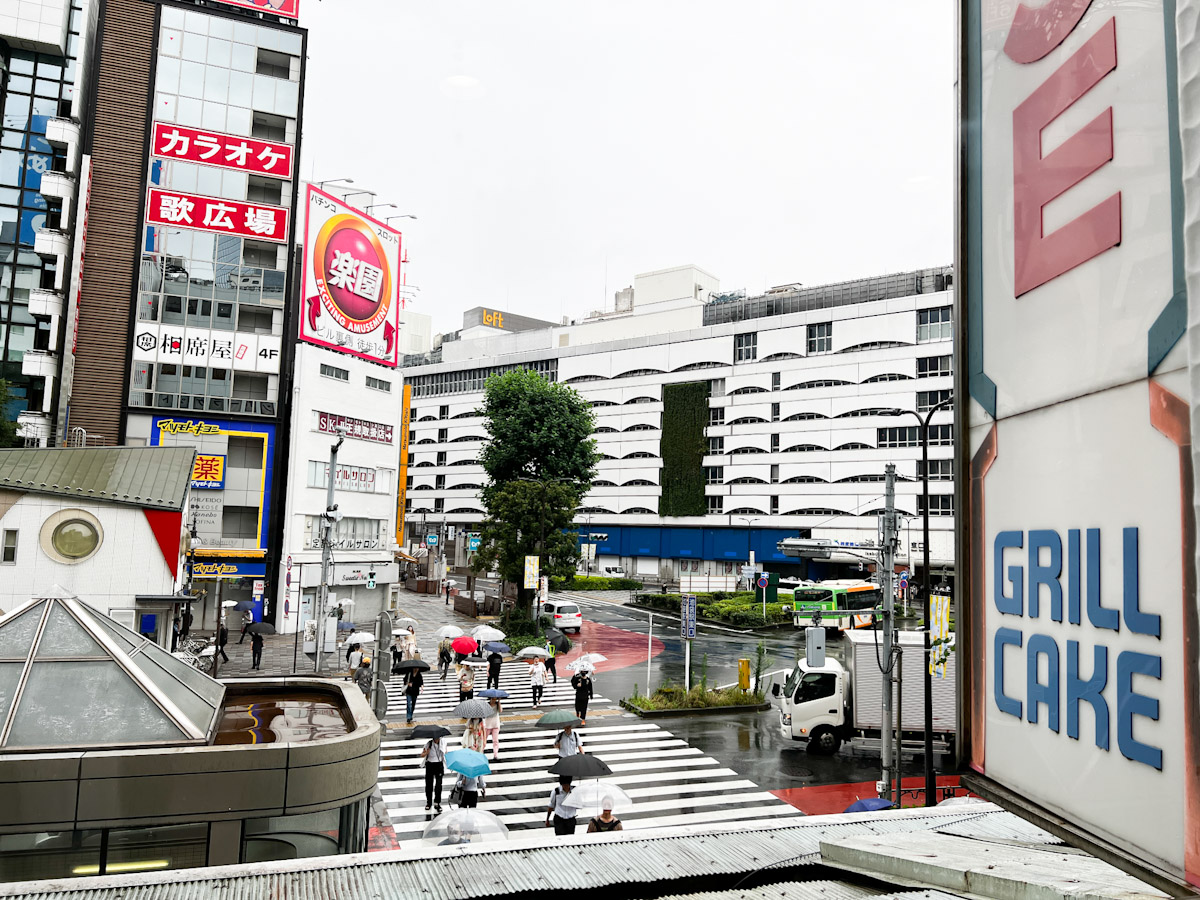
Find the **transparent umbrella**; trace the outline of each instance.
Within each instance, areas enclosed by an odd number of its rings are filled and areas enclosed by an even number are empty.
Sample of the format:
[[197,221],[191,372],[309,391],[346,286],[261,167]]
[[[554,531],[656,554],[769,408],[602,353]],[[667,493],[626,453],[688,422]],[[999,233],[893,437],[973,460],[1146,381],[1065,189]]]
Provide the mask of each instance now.
[[502,641],[506,635],[503,631],[487,625],[480,625],[472,630],[471,635],[480,643],[485,643],[493,641]]
[[567,798],[563,800],[563,805],[574,807],[591,815],[597,815],[604,809],[610,809],[615,813],[622,813],[631,810],[634,804],[632,798],[622,789],[612,782],[601,780],[581,782],[574,786]]
[[425,828],[421,839],[427,844],[437,846],[484,843],[502,841],[508,839],[508,829],[494,814],[474,808],[452,809],[437,816]]
[[345,641],[350,644],[359,643],[371,643],[375,641],[375,637],[373,634],[365,632],[355,632],[346,637]]
[[461,637],[464,633],[460,627],[453,625],[447,625],[439,628],[434,634],[440,639],[453,638]]

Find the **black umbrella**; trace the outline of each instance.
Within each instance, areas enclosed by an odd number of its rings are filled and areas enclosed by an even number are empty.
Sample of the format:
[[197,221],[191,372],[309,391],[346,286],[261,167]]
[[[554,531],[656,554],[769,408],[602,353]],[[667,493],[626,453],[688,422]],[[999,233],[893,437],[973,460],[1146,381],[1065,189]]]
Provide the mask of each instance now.
[[415,727],[410,734],[413,739],[436,739],[448,736],[452,733],[447,729],[438,725],[423,725]]
[[562,631],[554,628],[546,629],[545,635],[547,640],[555,649],[556,653],[568,653],[572,645],[571,642]]
[[255,605],[252,601],[246,600],[237,602],[232,608],[236,611],[241,612],[254,609]]
[[548,771],[554,775],[586,778],[594,778],[613,774],[611,768],[596,756],[589,754],[575,754],[559,759]]
[[267,622],[258,622],[249,626],[247,630],[252,634],[273,635],[277,633],[275,627],[271,624]]
[[394,668],[395,671],[417,670],[422,671],[426,671],[431,668],[429,664],[423,660],[415,659],[409,659],[398,663]]

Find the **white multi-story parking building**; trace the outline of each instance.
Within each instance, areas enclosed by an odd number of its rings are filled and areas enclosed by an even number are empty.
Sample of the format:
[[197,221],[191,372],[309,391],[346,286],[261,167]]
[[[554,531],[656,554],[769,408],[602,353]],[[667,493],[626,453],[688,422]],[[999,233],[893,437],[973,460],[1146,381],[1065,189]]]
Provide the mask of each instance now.
[[[817,578],[852,572],[858,560],[838,553],[829,563],[788,559],[775,548],[780,539],[800,535],[861,544],[876,540],[886,462],[897,464],[896,505],[903,515],[901,563],[921,563],[921,451],[917,418],[899,411],[924,412],[950,396],[952,384],[951,268],[944,267],[812,287],[789,285],[752,297],[717,292],[717,279],[691,266],[639,275],[633,287],[617,294],[617,309],[558,326],[526,321],[507,333],[513,318],[473,309],[463,330],[440,348],[440,360],[404,371],[412,390],[408,500],[409,542],[417,543],[426,532],[452,525],[459,535],[484,518],[479,491],[486,478],[476,459],[486,434],[479,410],[486,376],[515,367],[530,368],[576,389],[593,404],[600,461],[595,482],[577,516],[582,541],[595,534],[595,570],[619,567],[639,576],[672,580],[683,574],[732,575],[749,557],[787,574]],[[949,575],[953,565],[953,414],[949,409],[934,414],[930,431],[931,569]],[[452,564],[467,561],[462,537],[447,548]]]

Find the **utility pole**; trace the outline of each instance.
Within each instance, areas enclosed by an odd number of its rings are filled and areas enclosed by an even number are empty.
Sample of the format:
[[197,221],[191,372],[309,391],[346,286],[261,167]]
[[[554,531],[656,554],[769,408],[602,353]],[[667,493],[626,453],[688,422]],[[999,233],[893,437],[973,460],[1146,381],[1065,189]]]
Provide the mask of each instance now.
[[335,522],[341,518],[334,496],[338,452],[345,439],[344,430],[339,428],[337,440],[331,445],[329,468],[327,483],[327,502],[326,509],[322,516],[322,550],[320,586],[318,596],[316,623],[315,674],[320,676],[324,650],[329,571],[332,554],[332,535]]
[[897,532],[895,505],[895,463],[888,463],[885,468],[885,510],[882,519],[882,529],[880,553],[881,565],[881,587],[883,595],[882,704],[881,722],[885,731],[881,731],[882,775],[879,786],[881,796],[892,799],[894,777],[899,769],[899,754],[893,754],[892,725],[894,718],[893,689],[894,603],[893,577]]

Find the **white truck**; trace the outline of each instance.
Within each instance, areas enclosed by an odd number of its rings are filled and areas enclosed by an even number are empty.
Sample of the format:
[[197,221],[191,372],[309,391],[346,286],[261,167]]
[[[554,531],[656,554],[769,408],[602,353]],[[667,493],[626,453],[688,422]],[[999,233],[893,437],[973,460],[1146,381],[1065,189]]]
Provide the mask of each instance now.
[[[801,657],[781,690],[777,684],[772,691],[778,699],[783,736],[807,743],[810,751],[824,755],[835,754],[844,742],[866,748],[879,748],[882,728],[882,635],[876,628],[845,632],[846,665],[828,657],[822,666],[809,668]],[[901,647],[903,679],[900,691],[893,694],[894,702],[901,704],[902,746],[918,749],[923,745],[924,725],[923,632],[896,632]],[[955,655],[952,650],[945,664],[945,677],[932,677],[934,749],[941,752],[951,751],[956,732],[956,700]]]

